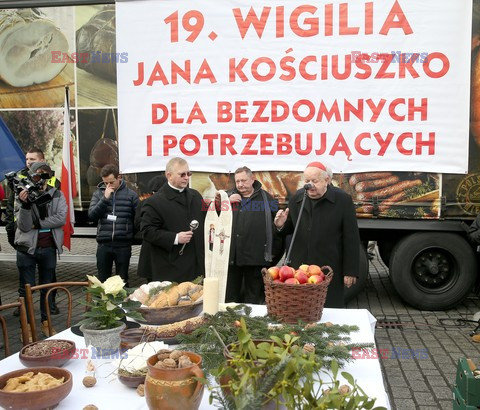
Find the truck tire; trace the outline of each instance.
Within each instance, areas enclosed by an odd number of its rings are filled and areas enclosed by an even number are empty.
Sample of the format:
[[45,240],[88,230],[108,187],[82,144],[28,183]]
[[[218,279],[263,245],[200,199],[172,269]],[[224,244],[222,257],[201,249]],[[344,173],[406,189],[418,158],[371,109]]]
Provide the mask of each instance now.
[[344,303],[346,304],[354,298],[361,292],[364,290],[367,281],[369,270],[369,264],[367,256],[367,252],[364,246],[360,244],[360,252],[359,259],[360,257],[359,266],[359,271],[357,280],[355,285],[354,285],[349,288],[345,287],[344,292]]
[[403,300],[414,307],[423,310],[443,310],[453,307],[465,298],[472,290],[476,280],[477,268],[475,254],[469,243],[458,234],[435,232],[433,233],[415,233],[404,238],[393,249],[390,260],[390,276],[394,287]]

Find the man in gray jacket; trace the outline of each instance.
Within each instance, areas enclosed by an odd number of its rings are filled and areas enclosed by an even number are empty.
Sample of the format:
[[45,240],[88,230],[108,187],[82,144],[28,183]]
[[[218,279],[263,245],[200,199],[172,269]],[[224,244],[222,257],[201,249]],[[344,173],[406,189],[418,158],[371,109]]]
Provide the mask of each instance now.
[[[52,283],[54,277],[57,260],[57,253],[62,254],[63,238],[63,226],[66,222],[67,206],[65,198],[62,192],[46,184],[52,175],[52,169],[44,162],[35,162],[30,169],[30,173],[40,192],[50,196],[47,202],[40,205],[38,199],[32,202],[32,198],[26,190],[19,191],[15,206],[15,216],[17,227],[15,234],[15,243],[17,254],[17,265],[19,272],[19,295],[25,297],[25,283],[35,286],[35,271],[38,264],[39,280],[40,284]],[[41,312],[42,331],[47,337],[51,336],[48,331],[47,317],[45,303],[46,290],[41,290],[40,308]]]
[[139,202],[139,197],[135,192],[127,187],[120,174],[117,165],[107,164],[102,169],[100,174],[103,181],[93,195],[88,212],[89,219],[97,223],[97,267],[99,280],[104,281],[112,274],[113,263],[115,262],[116,274],[121,276],[128,288],[128,272],[131,255],[131,248],[134,238],[134,222],[135,212]]

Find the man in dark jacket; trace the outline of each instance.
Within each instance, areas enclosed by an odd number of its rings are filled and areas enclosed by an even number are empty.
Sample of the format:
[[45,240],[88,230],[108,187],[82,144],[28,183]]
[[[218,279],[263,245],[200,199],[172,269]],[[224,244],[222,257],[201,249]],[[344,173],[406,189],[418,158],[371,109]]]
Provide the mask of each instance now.
[[91,220],[98,223],[97,228],[97,261],[98,277],[102,282],[112,275],[112,268],[115,261],[116,274],[120,275],[128,287],[128,272],[131,253],[131,248],[134,237],[134,223],[135,211],[139,202],[138,195],[132,190],[128,188],[122,178],[116,165],[108,164],[101,169],[102,184],[100,183],[91,200],[88,215]]
[[[145,201],[142,207],[141,218],[141,228],[143,239],[138,268],[141,275],[156,280],[168,280],[178,282],[190,281],[205,273],[204,248],[204,225],[205,213],[202,208],[202,197],[197,191],[188,187],[191,173],[187,162],[181,158],[173,158],[166,164],[166,171],[167,183],[156,193]],[[194,219],[200,223],[194,233],[190,229],[190,224]],[[184,244],[183,254],[179,253]]]
[[228,192],[229,198],[232,205],[233,217],[232,236],[229,259],[229,266],[225,301],[258,304],[264,303],[265,295],[261,268],[271,266],[272,258],[273,234],[273,219],[278,208],[278,202],[269,194],[261,188],[261,183],[254,178],[251,170],[247,167],[241,167],[235,171],[235,189]]
[[[334,271],[333,279],[329,286],[325,306],[344,308],[344,286],[350,287],[355,284],[359,269],[359,252],[360,246],[359,233],[353,201],[349,195],[340,189],[330,185],[330,178],[327,172],[327,167],[319,162],[311,162],[304,171],[305,183],[312,186],[307,192],[307,196],[300,223],[291,253],[291,266],[297,268],[302,264],[329,265]],[[281,235],[292,233],[299,217],[299,211],[305,190],[301,189],[289,200],[289,208],[277,212],[274,223],[279,230]]]

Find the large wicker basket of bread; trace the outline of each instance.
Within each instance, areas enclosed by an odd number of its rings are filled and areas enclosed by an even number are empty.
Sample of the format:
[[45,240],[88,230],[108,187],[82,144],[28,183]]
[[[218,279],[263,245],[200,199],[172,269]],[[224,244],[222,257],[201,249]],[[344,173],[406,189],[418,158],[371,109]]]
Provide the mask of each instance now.
[[178,284],[167,282],[152,282],[138,288],[131,296],[132,300],[137,300],[143,304],[137,309],[143,316],[147,324],[158,325],[169,324],[191,318],[200,314],[203,307],[203,286],[190,282],[183,282]]

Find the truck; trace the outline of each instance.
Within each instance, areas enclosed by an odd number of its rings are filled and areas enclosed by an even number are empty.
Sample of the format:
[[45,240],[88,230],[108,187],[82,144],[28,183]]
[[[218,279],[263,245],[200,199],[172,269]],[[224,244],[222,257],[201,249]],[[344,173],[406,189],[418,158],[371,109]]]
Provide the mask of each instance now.
[[[92,226],[86,215],[90,199],[100,180],[99,171],[107,163],[119,163],[118,142],[117,77],[116,67],[128,60],[128,53],[116,51],[115,1],[47,0],[43,1],[0,1],[0,115],[24,152],[33,146],[43,149],[47,159],[59,173],[61,165],[63,122],[64,86],[71,88],[70,113],[75,146],[76,169],[79,195],[75,198],[76,226]],[[480,1],[474,0],[473,6],[471,49],[471,102],[468,173],[462,174],[388,170],[366,172],[334,173],[333,184],[347,191],[354,200],[362,243],[376,242],[381,259],[388,267],[392,283],[401,298],[415,308],[426,310],[439,310],[452,308],[479,287],[477,244],[469,239],[468,228],[480,210],[480,55]],[[255,176],[283,207],[287,206],[289,197],[302,186],[302,172],[277,170],[255,171]],[[233,173],[194,172],[191,185],[206,197],[212,197],[217,189],[230,189],[233,185]],[[158,171],[124,174],[125,181],[144,198],[149,196],[148,181],[163,170],[165,162],[159,163]],[[360,257],[359,279],[355,286],[347,290],[347,302],[361,292],[367,282],[369,266],[366,250],[363,245]],[[7,54],[16,46],[15,41],[28,49],[30,64],[15,60],[10,64],[24,65],[23,74],[18,75],[5,63]]]

